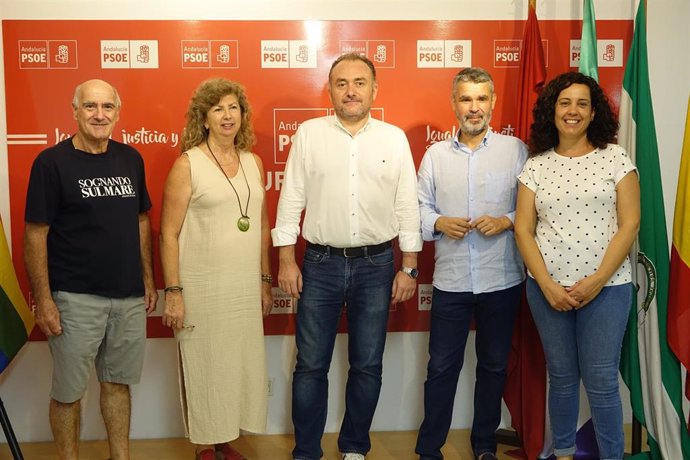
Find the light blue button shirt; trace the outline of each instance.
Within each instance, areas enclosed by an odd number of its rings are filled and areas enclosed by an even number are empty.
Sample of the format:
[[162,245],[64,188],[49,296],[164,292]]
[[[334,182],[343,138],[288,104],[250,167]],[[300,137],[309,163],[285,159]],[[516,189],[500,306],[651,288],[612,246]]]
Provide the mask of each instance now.
[[515,242],[513,229],[508,230],[494,236],[484,236],[477,230],[473,230],[461,240],[454,240],[434,230],[435,221],[441,216],[477,218],[486,215],[497,217],[506,216],[514,222],[518,182],[517,178],[527,158],[527,150],[524,144],[515,137],[502,135],[489,130],[477,148],[472,150],[454,138],[436,143],[429,148],[423,159],[418,172],[418,195],[420,207],[422,236],[425,241],[435,241],[435,266],[433,280],[434,287],[447,292],[472,292],[476,294],[501,290],[517,285],[525,279],[525,270]]

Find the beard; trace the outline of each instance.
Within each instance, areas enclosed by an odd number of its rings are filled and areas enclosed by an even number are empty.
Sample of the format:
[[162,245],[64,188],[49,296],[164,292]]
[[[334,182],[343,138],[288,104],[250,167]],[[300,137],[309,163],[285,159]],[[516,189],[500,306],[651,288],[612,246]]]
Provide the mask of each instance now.
[[483,115],[481,118],[481,123],[478,124],[470,122],[469,117],[463,117],[463,118],[460,124],[461,130],[464,133],[471,136],[475,136],[480,134],[487,128],[489,121],[487,116]]
[[360,101],[360,105],[355,108],[349,108],[344,106],[336,107],[335,111],[339,118],[351,122],[355,122],[360,121],[365,118],[369,116],[370,107]]

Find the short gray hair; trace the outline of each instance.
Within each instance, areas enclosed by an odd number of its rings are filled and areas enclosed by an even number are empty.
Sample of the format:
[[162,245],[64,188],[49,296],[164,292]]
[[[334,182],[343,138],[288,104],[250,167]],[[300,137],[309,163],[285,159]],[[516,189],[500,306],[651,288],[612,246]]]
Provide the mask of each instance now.
[[478,67],[472,67],[464,69],[457,73],[453,81],[451,96],[454,100],[457,85],[462,82],[464,83],[469,82],[477,84],[488,82],[490,87],[490,91],[493,96],[494,92],[494,83],[492,77],[485,69]]

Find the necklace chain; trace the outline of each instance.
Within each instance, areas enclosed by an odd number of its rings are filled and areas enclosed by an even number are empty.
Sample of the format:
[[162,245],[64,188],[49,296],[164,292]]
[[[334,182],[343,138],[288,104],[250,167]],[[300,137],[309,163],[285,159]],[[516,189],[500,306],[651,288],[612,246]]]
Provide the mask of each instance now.
[[251,188],[250,188],[238,153],[238,160],[239,166],[244,178],[247,187],[248,193],[245,210],[243,211],[239,195],[237,191],[232,183],[230,179],[225,172],[222,167],[214,153],[210,147],[209,142],[207,137],[206,140],[206,144],[208,149],[221,171],[232,188],[235,194],[237,199],[240,212],[243,218],[249,218],[248,213],[249,204],[251,195]]

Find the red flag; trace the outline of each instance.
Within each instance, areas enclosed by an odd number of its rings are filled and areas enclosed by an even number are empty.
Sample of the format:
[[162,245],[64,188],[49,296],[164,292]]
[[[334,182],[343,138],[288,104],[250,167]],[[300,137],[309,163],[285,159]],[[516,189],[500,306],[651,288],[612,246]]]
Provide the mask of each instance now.
[[528,9],[528,17],[524,32],[522,43],[522,55],[519,69],[518,88],[518,112],[516,130],[516,136],[526,141],[529,136],[529,132],[532,121],[532,110],[538,95],[546,80],[546,74],[545,61],[540,33],[534,4],[530,1]]
[[[509,359],[507,380],[503,398],[511,414],[512,424],[522,442],[522,452],[518,454],[530,459],[538,458],[543,448],[544,441],[546,406],[546,365],[541,342],[524,296],[512,338],[512,349]],[[532,120],[532,109],[539,93],[546,80],[545,61],[534,3],[530,1],[522,45],[522,54],[519,72],[518,115],[515,135],[527,141]]]
[[[675,208],[673,234],[673,242],[671,250],[671,260],[667,317],[667,332],[669,346],[686,369],[690,369],[690,100],[689,98],[683,147],[681,158]],[[686,379],[686,397],[690,400],[690,379]]]

